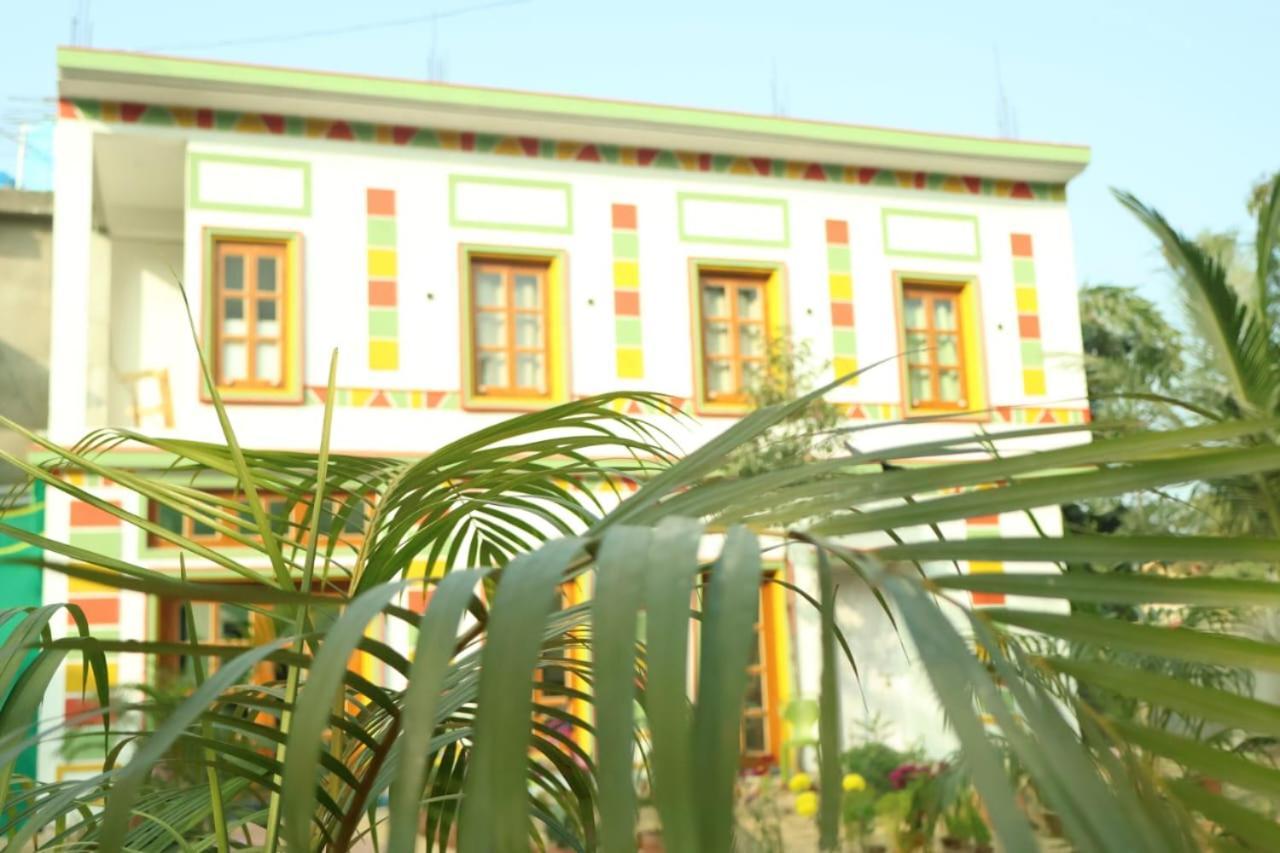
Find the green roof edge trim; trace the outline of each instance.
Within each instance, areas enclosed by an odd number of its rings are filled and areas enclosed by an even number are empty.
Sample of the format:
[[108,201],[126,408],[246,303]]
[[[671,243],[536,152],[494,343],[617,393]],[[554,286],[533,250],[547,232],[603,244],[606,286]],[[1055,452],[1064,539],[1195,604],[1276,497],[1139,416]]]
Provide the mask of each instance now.
[[687,130],[769,134],[793,139],[952,155],[1028,160],[1085,166],[1090,160],[1090,148],[1079,145],[979,138],[689,108],[606,100],[575,96],[523,92],[396,79],[69,47],[57,48],[58,68],[113,73],[167,76],[197,82],[303,90],[322,95],[394,99],[463,107],[549,112],[586,119],[660,123]]

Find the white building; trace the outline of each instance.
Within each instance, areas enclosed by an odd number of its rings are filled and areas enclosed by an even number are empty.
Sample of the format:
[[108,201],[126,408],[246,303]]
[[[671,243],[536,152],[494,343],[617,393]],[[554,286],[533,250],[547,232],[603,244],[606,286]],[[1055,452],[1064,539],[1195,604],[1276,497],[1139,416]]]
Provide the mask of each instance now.
[[[58,56],[50,436],[69,444],[97,426],[130,426],[186,438],[220,439],[184,314],[184,292],[241,441],[256,447],[308,449],[316,446],[330,351],[340,349],[332,447],[337,451],[416,454],[514,412],[614,389],[642,389],[673,393],[699,419],[687,445],[714,434],[742,412],[741,380],[777,335],[804,339],[839,373],[887,361],[831,395],[855,421],[892,421],[913,413],[961,413],[954,422],[877,430],[875,442],[1032,423],[1081,423],[1087,416],[1066,183],[1086,166],[1089,151],[1075,146],[963,137],[557,96],[66,48]],[[776,759],[783,732],[778,709],[816,678],[780,590],[768,603],[760,705],[748,752]],[[176,566],[176,559],[87,506],[50,493],[46,531],[146,565]],[[43,597],[89,604],[92,618],[129,638],[165,631],[166,606],[48,575]],[[907,674],[876,687],[878,707],[909,716],[918,684]],[[41,756],[41,774],[49,777],[95,769],[97,756]],[[72,664],[44,709],[78,708],[81,673]],[[112,675],[122,683],[145,678],[144,662],[124,657]],[[893,356],[922,346],[931,349],[911,368]],[[144,468],[153,463],[124,447],[112,457]],[[87,485],[124,502],[130,496],[88,476]],[[1020,518],[971,520],[1018,530]]]

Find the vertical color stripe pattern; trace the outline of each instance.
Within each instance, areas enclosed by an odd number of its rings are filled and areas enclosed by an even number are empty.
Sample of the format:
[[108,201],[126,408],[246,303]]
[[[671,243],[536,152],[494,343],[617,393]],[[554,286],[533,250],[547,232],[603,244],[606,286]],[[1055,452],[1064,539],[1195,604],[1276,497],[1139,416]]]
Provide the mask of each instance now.
[[830,219],[825,222],[829,293],[833,334],[833,370],[837,377],[847,375],[857,370],[856,340],[848,225],[847,221]]
[[[973,516],[966,520],[966,538],[971,539],[1000,537],[999,515]],[[969,574],[1003,573],[1003,563],[996,561],[968,561]],[[1002,605],[1006,602],[1004,594],[994,593],[972,592],[971,594],[973,606],[983,606]]]
[[369,188],[366,194],[366,250],[367,258],[369,367],[373,370],[395,370],[399,369],[398,328],[398,275],[396,195],[394,190]]
[[613,204],[612,211],[613,283],[616,373],[619,379],[644,379],[644,365],[639,281],[637,212],[635,205]]
[[1046,380],[1039,314],[1034,255],[1032,237],[1027,234],[1011,234],[1012,262],[1021,356],[1023,392],[1029,396],[1044,396],[1046,392]]

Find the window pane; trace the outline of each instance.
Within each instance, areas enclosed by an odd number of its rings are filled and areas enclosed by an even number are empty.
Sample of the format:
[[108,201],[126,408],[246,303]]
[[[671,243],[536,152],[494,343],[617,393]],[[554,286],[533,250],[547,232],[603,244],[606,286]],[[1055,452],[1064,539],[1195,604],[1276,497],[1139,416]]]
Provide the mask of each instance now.
[[183,515],[175,509],[162,505],[158,505],[156,511],[155,520],[158,525],[168,531],[178,534],[182,534],[183,530]]
[[538,308],[540,303],[539,296],[539,283],[537,275],[517,274],[514,279],[515,303],[517,308],[533,309]]
[[197,520],[192,520],[192,531],[191,538],[196,539],[209,539],[217,536],[217,531],[210,525]]
[[259,291],[268,292],[274,292],[278,289],[277,274],[277,260],[273,257],[258,257],[257,262],[257,279],[256,286]]
[[719,323],[708,323],[705,328],[705,352],[710,355],[726,355],[730,353],[729,336],[729,328],[727,324]]
[[476,301],[478,305],[488,307],[498,307],[505,304],[505,295],[501,275],[493,272],[481,272],[476,275]]
[[931,394],[930,381],[930,371],[926,369],[911,368],[909,372],[909,390],[910,402],[915,405],[928,400]]
[[737,291],[737,312],[739,317],[745,319],[762,319],[762,306],[761,291],[757,288],[742,288]]
[[244,299],[239,298],[224,299],[223,306],[223,320],[221,328],[222,333],[228,335],[243,335],[246,331]]
[[947,298],[939,298],[934,301],[934,325],[937,330],[954,330],[956,327],[955,304],[954,300]]
[[250,614],[244,607],[228,604],[219,604],[218,609],[218,628],[220,641],[233,643],[249,641],[251,637]]
[[705,315],[709,317],[728,317],[728,312],[725,287],[709,286],[703,288],[703,310]]
[[[196,636],[196,640],[200,642],[208,642],[210,638],[209,628],[212,618],[212,605],[208,603],[192,603],[191,607]],[[189,625],[185,608],[179,608],[179,637],[184,641],[190,641]]]
[[764,699],[763,696],[763,688],[761,674],[757,672],[749,675],[748,687],[745,700],[745,706],[748,708],[763,708]]
[[277,535],[285,535],[289,528],[289,504],[286,498],[272,498],[265,501],[265,510],[270,519],[270,529]]
[[518,315],[516,319],[516,346],[523,348],[540,348],[542,344],[541,324],[540,317],[536,315]]
[[766,751],[765,722],[764,717],[753,716],[743,719],[743,750],[748,753],[762,753]]
[[762,363],[759,361],[746,361],[741,364],[741,372],[743,389],[748,389],[757,386],[762,373]]
[[926,321],[923,300],[916,298],[908,298],[904,300],[904,323],[907,328],[926,328],[927,324]]
[[739,325],[739,356],[760,356],[764,355],[763,327],[755,324]]
[[273,300],[261,300],[256,303],[257,327],[257,333],[264,337],[278,337],[280,333],[280,325],[277,314],[277,303]]
[[937,339],[937,363],[945,365],[959,365],[959,357],[956,337],[953,335],[939,335]]
[[516,359],[516,385],[521,388],[537,389],[541,392],[543,388],[542,356],[537,354],[519,354]]
[[226,255],[224,258],[223,285],[226,290],[242,291],[244,287],[244,257],[237,255]]
[[951,403],[959,403],[961,396],[960,374],[958,370],[950,369],[943,369],[939,375],[939,393],[941,401]]
[[478,355],[478,382],[481,387],[503,387],[507,381],[507,368],[506,357],[505,353],[483,352]]
[[728,362],[721,360],[709,361],[707,368],[707,381],[709,394],[723,394],[732,392],[732,373],[731,366]]
[[497,312],[480,312],[477,316],[477,342],[483,346],[504,346],[506,342],[505,321],[505,315]]
[[927,364],[931,363],[933,353],[928,348],[928,334],[908,333],[905,339],[905,344],[909,364]]
[[280,355],[279,344],[274,341],[257,342],[255,356],[255,379],[260,381],[276,383],[280,381]]
[[223,341],[221,357],[221,363],[222,381],[227,382],[232,382],[247,379],[247,352],[245,342],[238,340]]

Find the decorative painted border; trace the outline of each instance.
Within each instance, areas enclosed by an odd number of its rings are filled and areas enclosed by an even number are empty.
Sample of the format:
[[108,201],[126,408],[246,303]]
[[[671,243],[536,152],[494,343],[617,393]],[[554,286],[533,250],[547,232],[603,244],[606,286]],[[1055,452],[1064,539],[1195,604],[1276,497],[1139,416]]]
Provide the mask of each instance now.
[[[541,181],[472,175],[450,174],[449,179],[449,212],[451,225],[456,228],[477,228],[557,234],[571,234],[573,229],[572,187],[567,182]],[[456,195],[459,184],[478,184],[561,191],[565,198],[565,221],[563,225],[536,225],[485,220],[467,220],[459,217],[456,208]]]
[[[975,516],[966,520],[966,539],[995,538],[1000,537],[1000,515]],[[1004,593],[971,592],[972,603],[975,607],[986,606],[999,606],[1005,603]],[[1003,573],[1003,563],[997,561],[968,561],[969,574]]]
[[[884,254],[888,256],[926,258],[942,260],[973,261],[981,261],[981,243],[977,217],[973,215],[912,209],[892,208],[881,208],[881,219],[883,246]],[[891,248],[888,221],[890,217],[895,215],[922,218],[970,222],[973,228],[974,238],[974,250],[972,254],[933,252],[925,250],[900,250]]]
[[1035,265],[1033,253],[1033,242],[1031,234],[1010,234],[1011,241],[1012,265],[1019,333],[1023,390],[1027,396],[1044,396],[1046,392],[1046,377],[1039,315]]
[[366,192],[366,244],[368,299],[368,357],[370,370],[395,370],[399,369],[398,267],[397,244],[396,193],[390,189],[369,188]]
[[391,125],[255,113],[64,98],[59,105],[59,118],[130,124],[360,142],[383,145],[476,152],[534,159],[586,162],[684,172],[694,172],[809,181],[1012,199],[1060,202],[1066,201],[1066,184],[1034,182],[825,163],[624,146]]
[[[390,389],[348,387],[335,389],[335,405],[339,407],[435,410],[460,410],[462,394],[457,390]],[[1081,425],[1091,422],[1089,409],[1058,407],[1025,407],[997,406],[990,410],[991,422],[998,424],[1027,425]],[[891,421],[903,419],[903,409],[900,403],[859,402],[836,404],[842,416],[851,420]],[[327,390],[324,386],[307,386],[306,403],[314,405],[324,405]],[[636,401],[617,401],[613,409],[630,414],[643,414],[646,410]],[[696,414],[692,399],[675,397],[671,401],[683,413]]]
[[636,206],[628,204],[613,204],[611,211],[614,297],[616,374],[619,379],[644,379],[644,358],[639,284],[638,224]]
[[[189,208],[243,213],[284,215],[310,217],[312,193],[310,163],[306,161],[196,152],[189,152],[187,157],[188,177],[189,184],[187,204]],[[207,162],[233,163],[256,166],[267,166],[284,169],[294,169],[302,172],[303,198],[301,205],[297,207],[215,202],[206,202],[201,199],[200,182],[200,165]]]
[[[786,200],[782,199],[690,192],[677,192],[678,235],[682,241],[773,248],[787,248],[790,244],[790,231],[789,206]],[[781,209],[783,234],[780,240],[732,237],[713,235],[703,235],[690,233],[686,225],[685,201],[703,201],[776,207]]]
[[[827,219],[825,227],[828,267],[828,279],[833,341],[833,369],[835,377],[845,376],[855,372],[858,368],[855,321],[848,222],[844,220]],[[852,385],[857,383],[856,376],[846,384]]]
[[[202,243],[202,342],[209,365],[215,364],[215,294],[213,270],[215,241],[222,238],[241,241],[276,242],[286,244],[286,262],[283,318],[284,340],[288,345],[282,347],[283,379],[282,388],[237,388],[230,386],[219,386],[218,391],[223,400],[230,403],[268,403],[297,404],[303,402],[303,283],[301,234],[294,232],[267,231],[217,227],[204,229]],[[211,399],[202,374],[199,381],[201,400],[208,403]]]

